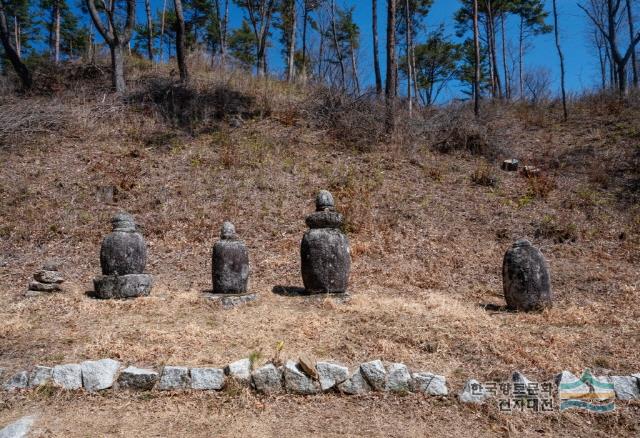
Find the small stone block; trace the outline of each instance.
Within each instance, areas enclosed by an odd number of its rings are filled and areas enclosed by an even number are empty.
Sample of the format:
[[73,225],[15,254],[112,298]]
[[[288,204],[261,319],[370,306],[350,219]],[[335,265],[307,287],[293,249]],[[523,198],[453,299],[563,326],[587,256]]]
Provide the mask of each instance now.
[[501,166],[502,170],[507,171],[517,171],[519,167],[519,161],[516,159],[508,159],[503,161]]
[[300,367],[308,376],[312,378],[317,379],[318,375],[315,366],[316,362],[311,356],[303,354],[299,357],[298,362]]
[[31,429],[36,419],[36,416],[26,416],[0,429],[0,438],[25,438],[28,436]]
[[386,388],[386,370],[381,360],[375,360],[360,365],[360,369],[364,377],[374,390],[379,391],[384,391]]
[[250,359],[246,358],[227,365],[224,370],[225,374],[239,382],[245,384],[249,384],[251,380],[251,363]]
[[61,287],[59,284],[55,283],[53,284],[43,283],[34,280],[30,282],[28,287],[30,291],[49,292],[54,292],[61,291]]
[[281,369],[270,363],[254,371],[252,375],[253,384],[256,390],[261,393],[270,394],[282,392],[283,388],[283,373]]
[[292,393],[308,395],[315,394],[320,391],[320,386],[318,382],[311,379],[305,374],[296,362],[292,361],[287,361],[284,368],[285,386],[287,390]]
[[389,365],[387,379],[386,389],[393,392],[409,392],[411,384],[411,375],[407,366],[401,363],[393,363]]
[[318,362],[316,365],[317,373],[319,377],[320,386],[323,391],[327,391],[335,387],[349,378],[348,368],[340,365],[327,362]]
[[123,370],[118,378],[118,385],[122,388],[140,390],[152,390],[159,378],[159,373],[149,369],[143,369],[131,366]]
[[189,370],[187,367],[175,366],[164,366],[158,387],[159,390],[187,390],[190,386]]
[[62,283],[64,280],[62,276],[56,271],[44,270],[40,270],[34,274],[34,279],[39,282],[49,284],[53,284]]
[[626,401],[632,400],[636,400],[640,399],[640,388],[637,379],[633,376],[611,376],[611,380],[614,386],[614,390],[618,399]]
[[195,390],[221,390],[224,386],[225,379],[224,370],[219,368],[193,368],[190,370],[191,380],[191,388]]
[[372,389],[362,374],[361,370],[359,367],[348,379],[338,385],[338,390],[344,394],[353,395],[361,395],[370,392]]
[[36,366],[31,373],[29,380],[29,387],[36,387],[47,383],[51,381],[52,377],[52,368],[43,366]]
[[81,363],[83,385],[86,390],[91,392],[110,388],[116,380],[116,376],[120,367],[120,362],[110,359],[103,359],[95,361],[86,361]]
[[460,401],[464,403],[480,404],[487,400],[490,396],[486,391],[483,385],[476,380],[472,379],[467,381],[462,391],[459,395]]
[[66,390],[76,390],[82,388],[82,367],[78,364],[68,364],[64,365],[58,365],[53,367],[52,372],[53,383],[61,387]]
[[21,371],[12,376],[3,386],[4,390],[9,391],[15,391],[27,388],[28,386],[29,375],[27,371]]
[[448,395],[448,389],[446,385],[446,377],[425,372],[413,373],[412,379],[411,390],[415,392],[422,392],[431,395],[440,396],[444,396]]

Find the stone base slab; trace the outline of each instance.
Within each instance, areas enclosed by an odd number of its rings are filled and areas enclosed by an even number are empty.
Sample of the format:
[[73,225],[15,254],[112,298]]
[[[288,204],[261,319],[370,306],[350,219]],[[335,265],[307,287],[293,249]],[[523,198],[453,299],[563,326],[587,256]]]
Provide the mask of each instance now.
[[258,297],[256,293],[238,294],[218,294],[210,292],[205,292],[205,298],[221,304],[224,309],[229,309],[252,302],[256,301]]
[[107,275],[98,277],[94,279],[95,297],[101,299],[116,299],[140,297],[149,295],[153,285],[153,280],[151,275],[145,274],[131,274],[122,276],[112,275]]

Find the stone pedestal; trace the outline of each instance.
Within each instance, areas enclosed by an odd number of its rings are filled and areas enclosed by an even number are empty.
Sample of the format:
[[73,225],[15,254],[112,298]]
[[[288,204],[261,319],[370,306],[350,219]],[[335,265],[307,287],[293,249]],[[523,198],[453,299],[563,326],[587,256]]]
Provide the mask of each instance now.
[[321,191],[316,198],[316,212],[307,217],[306,222],[310,229],[304,234],[301,244],[301,268],[303,281],[306,293],[343,293],[347,290],[351,259],[348,239],[340,230],[343,220],[342,215],[336,212],[332,195],[327,191]]
[[153,283],[152,276],[147,274],[129,274],[127,275],[109,275],[96,277],[94,280],[94,287],[97,297],[102,299],[121,298],[131,298],[150,295]]
[[222,227],[221,232],[221,239],[214,245],[212,253],[212,272],[213,294],[246,294],[248,287],[248,282],[250,271],[248,252],[246,246],[238,237],[235,232],[235,228],[233,224],[229,222],[225,222]]
[[552,306],[552,295],[548,265],[542,253],[526,239],[520,239],[505,253],[503,264],[503,287],[507,307],[512,310],[525,311],[539,311]]
[[131,298],[149,295],[153,284],[152,276],[143,273],[146,265],[146,244],[141,234],[136,231],[135,221],[131,215],[124,213],[119,213],[112,219],[113,231],[103,239],[100,255],[101,266],[103,275],[94,279],[95,294],[97,298],[107,299],[116,298]]

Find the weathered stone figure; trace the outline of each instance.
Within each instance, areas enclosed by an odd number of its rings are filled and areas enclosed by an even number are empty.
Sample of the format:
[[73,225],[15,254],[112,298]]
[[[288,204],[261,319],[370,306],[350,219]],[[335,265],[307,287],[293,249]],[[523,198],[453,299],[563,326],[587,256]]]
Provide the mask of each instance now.
[[520,239],[505,253],[503,264],[503,286],[506,303],[509,309],[521,311],[538,311],[552,306],[552,295],[548,265],[542,253],[526,239]]
[[306,224],[310,229],[305,233],[301,243],[301,265],[303,282],[307,293],[344,293],[347,289],[351,261],[349,243],[347,237],[341,232],[340,228],[343,222],[343,218],[341,214],[335,211],[334,199],[330,192],[323,190],[318,193],[316,200],[316,212],[306,217]]
[[244,242],[237,237],[234,225],[230,222],[224,222],[221,231],[220,240],[214,245],[212,253],[212,267],[213,293],[218,294],[242,294],[247,292],[248,282],[250,271],[248,252]]
[[149,295],[152,285],[152,276],[143,273],[146,265],[146,243],[141,234],[136,231],[136,225],[132,216],[126,213],[117,213],[112,220],[113,231],[105,237],[102,243],[100,255],[101,268],[103,275],[94,279],[96,296],[100,298],[125,298]]

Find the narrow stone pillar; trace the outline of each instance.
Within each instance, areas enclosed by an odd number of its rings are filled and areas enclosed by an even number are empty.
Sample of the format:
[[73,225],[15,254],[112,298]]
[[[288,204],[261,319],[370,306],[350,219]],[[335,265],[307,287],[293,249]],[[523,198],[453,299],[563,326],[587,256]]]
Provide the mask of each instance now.
[[243,241],[239,239],[235,231],[234,225],[230,222],[224,222],[221,231],[220,240],[214,245],[212,253],[212,272],[213,294],[243,294],[247,292],[250,269],[248,253],[247,249]]
[[335,211],[334,199],[330,192],[323,190],[318,193],[316,200],[316,211],[305,219],[309,228],[304,235],[301,244],[301,266],[303,282],[307,293],[344,293],[347,289],[351,262],[348,238],[339,230],[344,220],[341,214]]
[[146,243],[141,234],[136,231],[136,225],[132,216],[126,213],[117,213],[112,220],[113,231],[105,237],[102,243],[100,255],[100,262],[103,275],[94,279],[95,294],[99,298],[128,298],[149,295],[152,287],[152,276],[143,273],[146,265]]
[[504,256],[503,265],[503,288],[507,307],[512,310],[525,311],[538,311],[552,306],[552,295],[548,265],[542,253],[526,239],[520,239],[514,243]]

